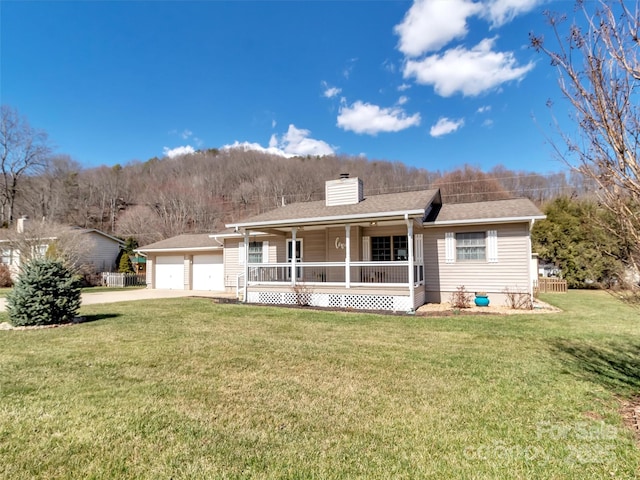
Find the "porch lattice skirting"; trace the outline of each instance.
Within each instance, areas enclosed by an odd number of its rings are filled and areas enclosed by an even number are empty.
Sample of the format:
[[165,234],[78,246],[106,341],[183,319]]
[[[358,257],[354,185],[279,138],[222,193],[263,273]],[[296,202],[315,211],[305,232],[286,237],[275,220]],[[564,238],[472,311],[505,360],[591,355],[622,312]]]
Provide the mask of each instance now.
[[249,292],[247,295],[247,302],[251,303],[297,305],[305,305],[321,307],[329,307],[347,309],[371,310],[404,311],[409,311],[414,309],[409,296],[384,295],[380,295],[316,293],[274,292]]

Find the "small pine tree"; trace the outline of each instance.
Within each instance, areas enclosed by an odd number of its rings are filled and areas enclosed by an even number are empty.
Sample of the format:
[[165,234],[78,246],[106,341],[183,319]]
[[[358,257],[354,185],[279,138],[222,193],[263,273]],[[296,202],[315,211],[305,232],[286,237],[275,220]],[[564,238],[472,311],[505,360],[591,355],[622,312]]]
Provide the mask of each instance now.
[[119,265],[118,269],[119,273],[134,273],[133,267],[128,254],[125,252],[123,252],[120,258]]
[[6,297],[10,323],[14,326],[45,325],[68,323],[76,316],[81,304],[80,281],[59,261],[46,259],[34,259],[24,266],[13,289]]

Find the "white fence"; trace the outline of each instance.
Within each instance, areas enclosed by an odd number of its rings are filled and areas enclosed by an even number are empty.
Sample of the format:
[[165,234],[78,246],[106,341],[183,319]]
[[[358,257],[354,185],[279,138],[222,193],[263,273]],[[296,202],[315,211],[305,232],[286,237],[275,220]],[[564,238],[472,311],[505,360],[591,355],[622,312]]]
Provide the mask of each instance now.
[[146,274],[124,273],[102,272],[102,285],[109,287],[120,287],[122,288],[130,286],[146,286]]

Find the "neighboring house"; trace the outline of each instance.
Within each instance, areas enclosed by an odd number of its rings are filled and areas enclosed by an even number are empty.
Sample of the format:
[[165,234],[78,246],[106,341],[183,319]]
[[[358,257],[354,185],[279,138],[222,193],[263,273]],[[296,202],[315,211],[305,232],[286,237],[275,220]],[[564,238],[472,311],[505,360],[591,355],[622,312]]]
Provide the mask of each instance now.
[[[210,235],[179,236],[138,249],[148,256],[148,284],[153,288],[181,288],[203,289],[207,281],[196,281],[197,255],[216,255],[215,273],[211,273],[212,290],[238,290],[243,299],[251,303],[290,304],[305,303],[325,307],[411,311],[427,302],[446,302],[457,288],[463,286],[468,292],[485,291],[496,305],[503,301],[505,288],[531,293],[536,274],[531,252],[530,230],[535,220],[545,217],[529,199],[520,199],[460,204],[442,204],[439,189],[364,197],[362,180],[346,176],[326,183],[326,200],[291,204],[227,226],[232,230]],[[174,265],[176,275],[182,279],[182,288],[176,279],[166,287],[168,263]]]
[[551,262],[547,261],[540,261],[538,267],[538,273],[540,277],[559,277],[561,272],[560,268]]
[[[96,229],[85,229],[77,227],[62,227],[58,226],[48,233],[43,229],[38,228],[39,232],[36,236],[32,235],[33,230],[25,227],[26,219],[22,218],[18,220],[16,232],[8,230],[0,230],[0,262],[9,266],[12,274],[16,274],[25,258],[44,257],[50,245],[59,240],[73,238],[76,244],[73,250],[77,253],[76,265],[82,266],[82,270],[88,273],[93,272],[113,271],[116,267],[116,260],[125,242],[117,238]],[[28,248],[33,250],[27,257],[21,249]]]

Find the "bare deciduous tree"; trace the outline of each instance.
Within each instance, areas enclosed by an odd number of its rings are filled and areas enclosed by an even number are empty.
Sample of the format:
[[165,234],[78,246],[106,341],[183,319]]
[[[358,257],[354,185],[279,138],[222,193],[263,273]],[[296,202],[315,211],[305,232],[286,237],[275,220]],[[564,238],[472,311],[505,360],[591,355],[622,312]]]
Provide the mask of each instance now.
[[571,135],[557,125],[561,140],[554,145],[555,151],[567,165],[586,176],[596,187],[601,201],[620,221],[620,225],[610,231],[630,247],[629,256],[630,263],[637,268],[640,258],[640,165],[637,160],[640,147],[640,109],[638,99],[640,75],[640,65],[638,57],[640,19],[638,10],[633,11],[624,0],[600,0],[593,2],[577,1],[581,24],[577,22],[567,25],[565,17],[551,13],[546,14],[558,46],[549,46],[542,36],[531,34],[530,39],[532,47],[547,56],[558,70],[560,92],[572,109],[572,118],[579,128],[577,136]]
[[505,199],[512,198],[496,178],[487,174],[476,168],[465,164],[463,167],[448,173],[436,181],[434,185],[440,188],[444,202],[453,203],[462,203]]
[[45,166],[50,152],[46,133],[31,127],[26,118],[20,116],[17,110],[6,105],[1,105],[0,111],[0,214],[2,221],[8,224],[13,224],[15,203],[18,192],[18,188],[23,176],[35,173]]

